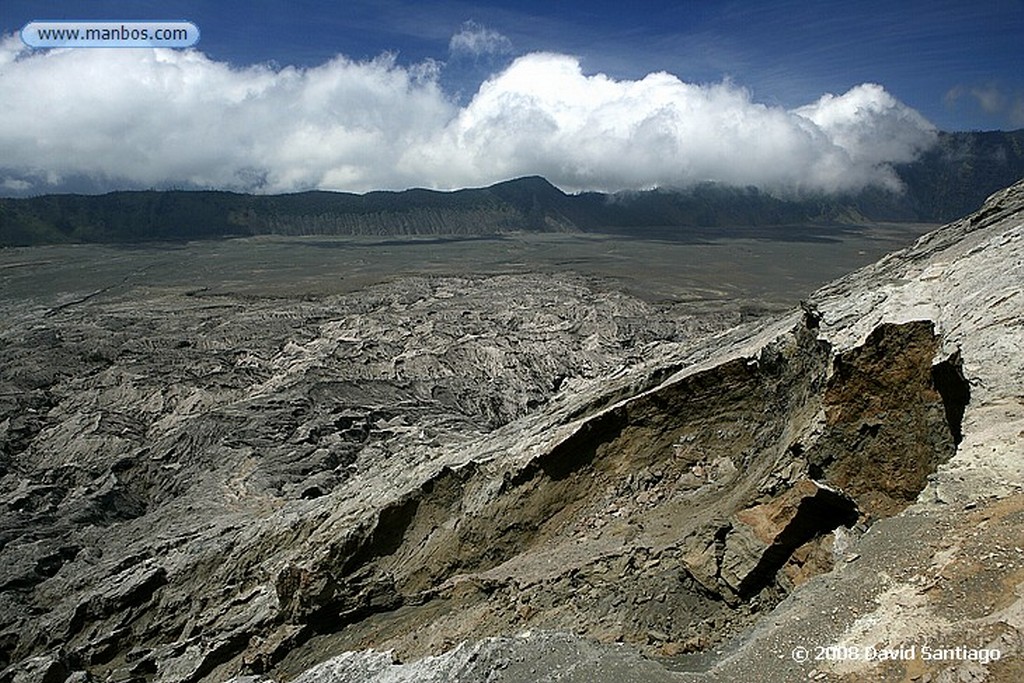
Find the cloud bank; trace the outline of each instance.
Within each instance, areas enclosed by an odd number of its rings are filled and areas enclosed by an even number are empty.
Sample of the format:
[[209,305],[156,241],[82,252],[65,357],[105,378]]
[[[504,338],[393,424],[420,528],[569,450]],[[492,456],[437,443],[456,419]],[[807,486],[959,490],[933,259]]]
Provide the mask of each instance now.
[[935,139],[933,126],[878,85],[864,84],[791,111],[755,101],[749,91],[730,82],[691,85],[668,73],[653,73],[640,80],[616,80],[602,74],[585,74],[577,58],[543,52],[522,56],[483,83],[467,104],[460,106],[439,87],[441,65],[400,66],[390,54],[362,63],[339,57],[314,68],[234,67],[193,51],[149,50],[59,50],[31,52],[12,36],[0,43],[0,194],[64,191],[87,178],[91,188],[194,187],[282,193],[316,188],[352,191],[419,186],[445,189],[483,185],[521,175],[540,174],[566,190],[613,190],[686,186],[705,181],[757,187],[779,194],[856,190],[870,185],[899,189],[891,164],[911,160]]

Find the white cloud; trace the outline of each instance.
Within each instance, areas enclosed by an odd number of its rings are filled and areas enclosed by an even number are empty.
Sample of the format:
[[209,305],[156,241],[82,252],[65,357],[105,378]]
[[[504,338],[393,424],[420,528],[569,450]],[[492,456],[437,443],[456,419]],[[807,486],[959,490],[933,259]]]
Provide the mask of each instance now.
[[869,184],[892,186],[896,179],[887,164],[909,160],[935,136],[930,124],[879,86],[866,84],[793,111],[754,102],[749,92],[729,82],[709,85],[688,84],[667,73],[653,73],[640,80],[615,80],[602,74],[584,75],[576,58],[555,54],[527,54],[484,83],[468,104],[460,108],[440,90],[437,64],[402,67],[388,54],[366,63],[339,57],[315,68],[229,67],[195,51],[143,50],[60,50],[27,53],[14,37],[0,43],[0,177],[6,190],[58,191],[74,178],[85,178],[100,188],[189,186],[277,192],[319,188],[355,191],[416,186],[447,188],[486,184],[524,174],[541,174],[563,188],[612,190],[687,185],[706,180],[759,187],[776,192],[857,189]]
[[252,67],[237,70],[194,51],[77,49],[10,55],[21,47],[7,40],[0,50],[0,101],[11,104],[0,111],[0,175],[30,177],[82,175],[111,178],[111,184],[127,181],[137,187],[176,185],[284,191],[317,187],[368,188],[422,182],[396,174],[396,160],[411,146],[421,145],[454,116],[453,106],[443,97],[431,68],[403,69],[388,54],[369,62],[355,62],[339,57],[312,69]]
[[920,153],[934,142],[936,134],[933,126],[917,112],[898,101],[878,84],[863,84],[853,88],[841,96],[825,95],[813,104],[796,109],[794,113],[811,121],[836,145],[846,151],[852,163],[866,171],[878,170],[885,171],[887,164],[913,161]]
[[969,96],[984,113],[1003,120],[1007,124],[1014,126],[1024,125],[1024,91],[1005,92],[996,85],[990,83],[985,85],[968,88],[963,85],[956,85],[945,94],[944,99],[947,106],[951,108],[956,107],[961,99]]
[[512,52],[512,43],[507,37],[498,32],[471,21],[466,21],[458,32],[452,36],[449,42],[449,51],[454,55],[466,54],[475,56],[486,55],[500,55]]
[[987,113],[992,114],[1002,113],[1006,107],[1006,99],[1002,92],[996,87],[992,85],[972,89],[971,93],[978,102],[980,107]]
[[456,183],[488,182],[526,173],[539,173],[570,189],[613,189],[685,185],[711,180],[740,185],[754,185],[777,192],[853,190],[872,183],[895,188],[897,180],[887,164],[908,161],[934,140],[935,130],[924,118],[875,85],[862,85],[839,97],[827,95],[813,105],[790,111],[753,102],[749,92],[728,82],[711,85],[690,85],[667,73],[655,73],[637,81],[617,81],[602,75],[584,75],[576,58],[554,54],[534,54],[519,58],[506,70],[485,83],[433,147],[425,150],[419,168],[445,167]]
[[29,190],[33,187],[28,181],[9,178],[5,178],[0,185],[5,189],[16,192],[24,192]]

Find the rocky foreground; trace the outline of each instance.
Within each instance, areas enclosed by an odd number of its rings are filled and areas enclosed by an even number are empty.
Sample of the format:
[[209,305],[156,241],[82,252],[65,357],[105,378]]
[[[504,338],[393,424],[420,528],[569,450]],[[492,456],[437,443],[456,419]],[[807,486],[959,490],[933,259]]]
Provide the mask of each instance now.
[[2,333],[0,380],[0,681],[457,681],[1022,680],[1024,620],[1024,189],[1024,182],[993,196],[978,213],[921,238],[914,246],[822,289],[800,310],[775,321],[735,327],[731,316],[680,317],[566,275],[407,278],[325,301],[244,300],[192,290],[121,299],[76,299],[45,307],[17,306]]

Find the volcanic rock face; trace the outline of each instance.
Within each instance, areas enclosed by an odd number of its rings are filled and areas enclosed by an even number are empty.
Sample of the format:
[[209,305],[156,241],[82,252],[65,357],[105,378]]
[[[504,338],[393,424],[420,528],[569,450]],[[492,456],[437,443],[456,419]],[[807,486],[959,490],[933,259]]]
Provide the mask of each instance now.
[[[1005,677],[1021,662],[1020,527],[1024,514],[1019,438],[1024,427],[1021,321],[1024,317],[1024,183],[992,197],[982,211],[818,292],[802,311],[771,322],[731,328],[734,319],[680,318],[565,275],[405,279],[325,302],[242,301],[194,292],[154,295],[141,311],[137,300],[20,311],[3,333],[0,579],[1,680],[298,680],[302,681],[769,680],[962,675]],[[996,662],[793,658],[794,648],[921,645],[935,643],[1000,649]]]
[[[271,666],[312,635],[415,600],[460,563],[484,562],[500,550],[486,546],[497,534],[484,528],[480,550],[430,545],[446,567],[408,566],[394,578],[397,551],[410,552],[406,537],[437,518],[454,523],[464,485],[492,485],[473,470],[519,446],[524,416],[541,417],[550,406],[584,410],[576,395],[607,402],[611,388],[627,395],[665,375],[670,353],[737,321],[734,314],[683,319],[572,276],[517,275],[480,278],[409,278],[346,296],[302,302],[220,296],[193,289],[99,301],[78,297],[36,309],[12,306],[3,346],[2,493],[2,651],[8,677],[39,656],[65,672],[185,680]],[[533,429],[544,432],[552,422],[544,418]]]

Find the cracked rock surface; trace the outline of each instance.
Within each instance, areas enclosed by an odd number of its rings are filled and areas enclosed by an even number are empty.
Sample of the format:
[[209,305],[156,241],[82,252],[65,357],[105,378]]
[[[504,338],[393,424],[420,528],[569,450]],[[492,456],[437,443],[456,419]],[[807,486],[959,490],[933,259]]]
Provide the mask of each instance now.
[[[0,567],[1,680],[274,681],[454,681],[1019,680],[1024,625],[1020,438],[1024,433],[1024,183],[993,196],[981,211],[816,292],[799,312],[741,324],[737,311],[687,315],[596,286],[583,277],[540,273],[402,278],[349,293],[290,303],[189,289],[154,291],[145,304],[108,295],[44,308],[11,307],[13,324],[3,330]],[[998,648],[998,661],[814,657],[817,648],[919,647]]]
[[[344,294],[296,302],[187,289],[152,291],[141,307],[136,296],[80,297],[33,310],[11,305],[13,324],[3,330],[0,557],[0,644],[6,679],[25,671],[168,681],[217,679],[239,670],[269,670],[316,635],[428,597],[456,572],[453,565],[399,577],[382,563],[402,546],[402,529],[425,496],[435,499],[449,479],[457,487],[473,470],[523,451],[522,431],[546,429],[549,411],[587,410],[586,401],[607,401],[606,385],[627,395],[665,374],[657,360],[739,320],[737,310],[688,317],[597,286],[584,277],[526,274],[486,276],[410,277]],[[451,647],[441,638],[421,653]]]

